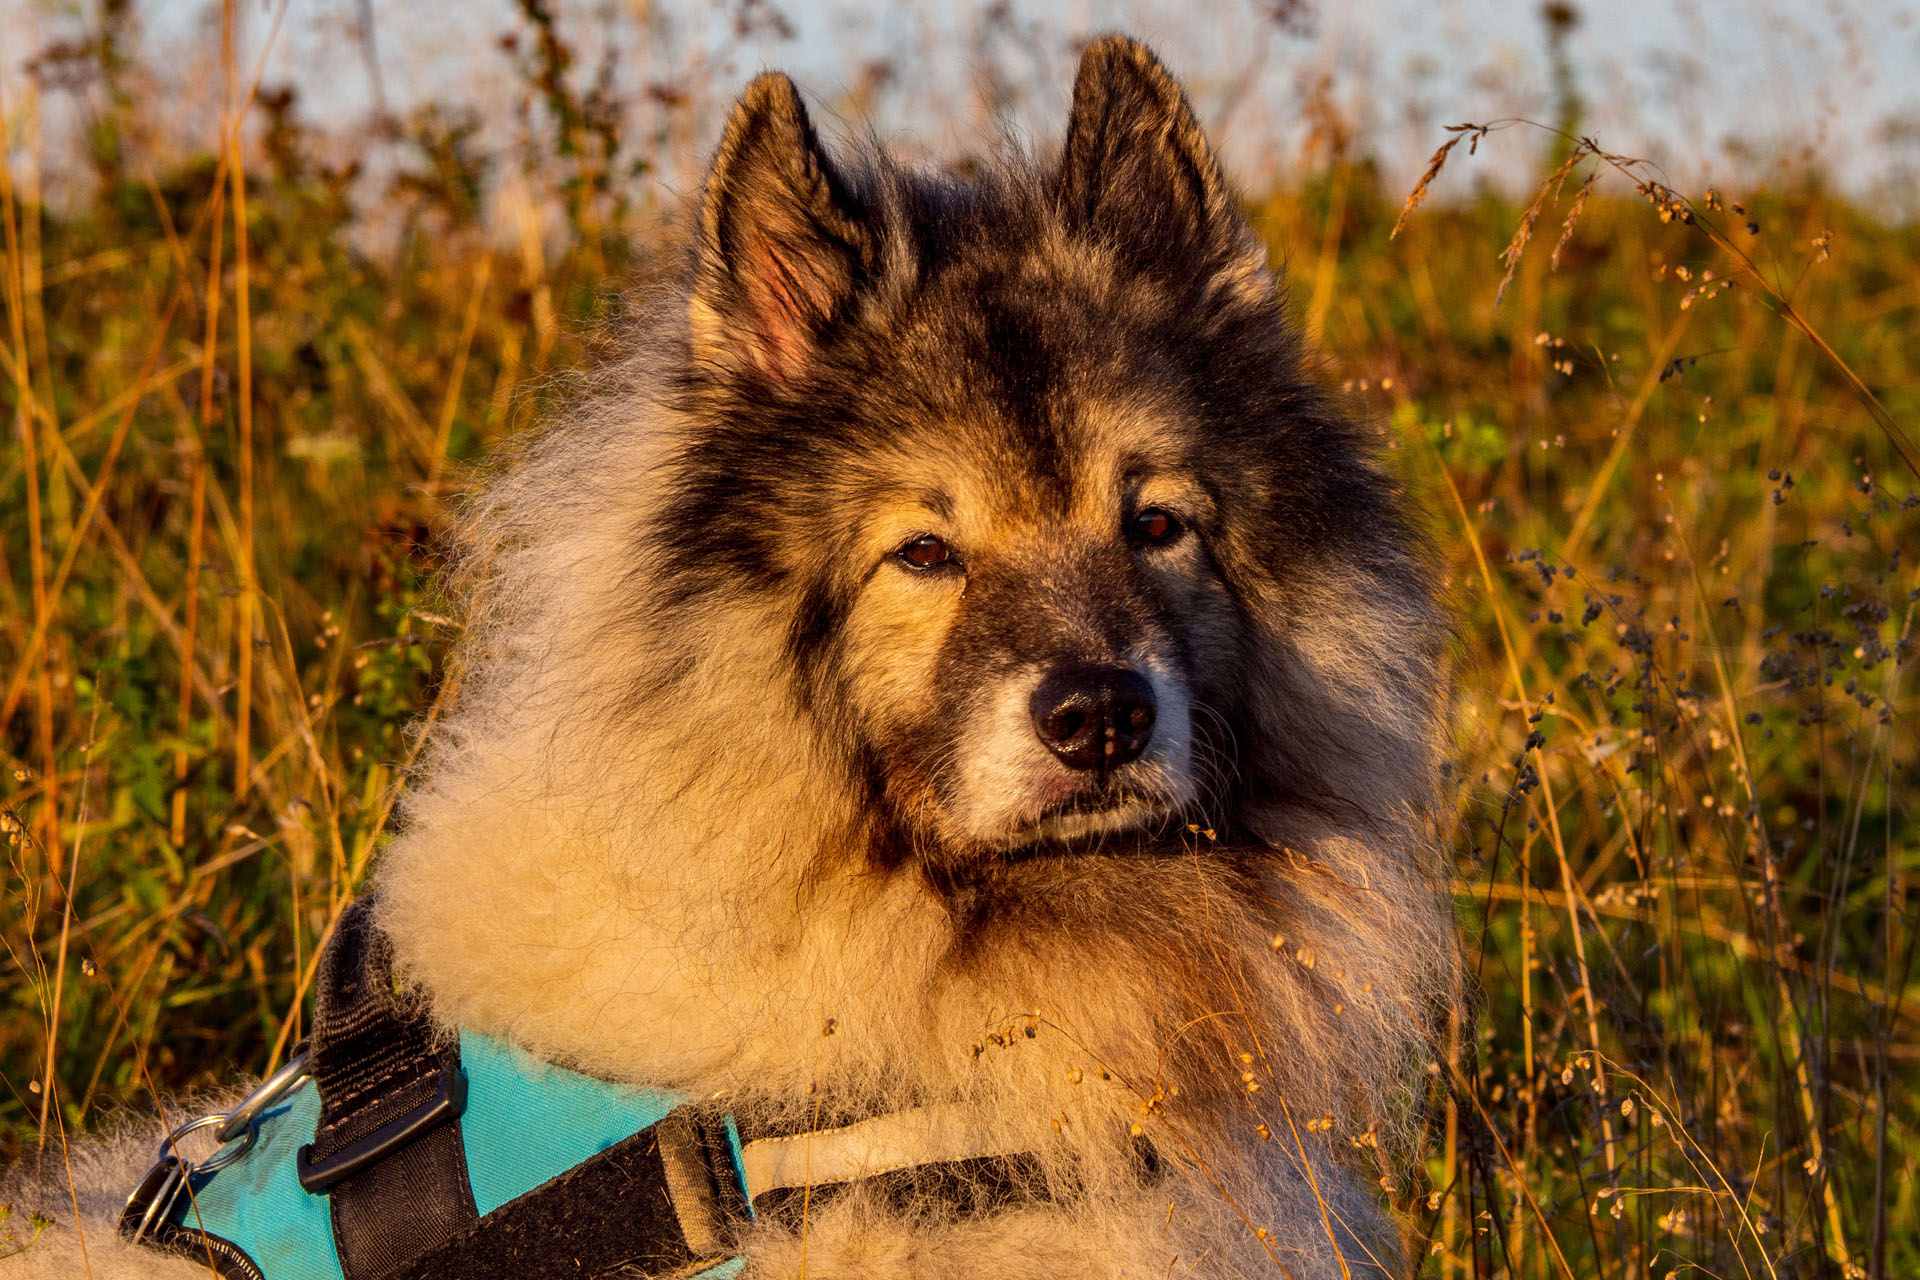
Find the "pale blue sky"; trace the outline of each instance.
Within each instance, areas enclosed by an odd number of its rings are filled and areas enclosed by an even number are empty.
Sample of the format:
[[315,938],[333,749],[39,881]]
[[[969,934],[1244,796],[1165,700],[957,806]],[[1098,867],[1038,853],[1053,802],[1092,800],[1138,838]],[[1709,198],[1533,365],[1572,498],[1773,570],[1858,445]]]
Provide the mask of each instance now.
[[[788,67],[817,103],[843,102],[869,62],[890,58],[906,73],[882,90],[877,121],[896,143],[945,154],[980,144],[996,127],[980,106],[980,86],[997,78],[1023,93],[1015,125],[1042,137],[1057,131],[1072,69],[1070,45],[1090,31],[1124,28],[1149,38],[1187,80],[1236,171],[1253,181],[1289,165],[1299,145],[1301,86],[1322,76],[1396,178],[1411,177],[1451,122],[1549,111],[1539,0],[1319,0],[1311,34],[1282,34],[1259,16],[1271,0],[1083,0],[1012,4],[1017,33],[987,31],[988,0],[877,6],[834,0],[773,0],[795,34],[733,37],[730,6],[664,0],[556,0],[588,70],[607,48],[622,79],[683,74],[702,95],[672,147],[691,157],[711,142],[712,116],[755,69]],[[1920,0],[1587,0],[1570,48],[1589,109],[1584,124],[1612,149],[1661,158],[1681,186],[1746,184],[1817,154],[1846,184],[1920,212]],[[429,98],[469,105],[503,123],[512,81],[496,39],[514,25],[510,0],[372,0],[382,87],[396,106]],[[308,118],[351,127],[372,105],[371,77],[353,33],[360,0],[290,0],[265,77],[298,86]],[[192,135],[212,100],[218,7],[195,0],[145,0],[142,42],[180,106],[178,127]],[[19,63],[89,5],[85,0],[0,0],[0,72],[17,115]],[[1514,136],[1474,163],[1494,175],[1538,152]],[[237,0],[256,49],[272,11],[262,0]]]

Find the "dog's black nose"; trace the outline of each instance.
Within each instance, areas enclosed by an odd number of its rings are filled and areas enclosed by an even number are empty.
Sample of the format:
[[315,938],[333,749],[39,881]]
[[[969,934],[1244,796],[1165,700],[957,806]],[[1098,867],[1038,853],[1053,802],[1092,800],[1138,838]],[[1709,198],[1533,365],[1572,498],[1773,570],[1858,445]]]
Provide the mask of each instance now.
[[1043,679],[1030,698],[1030,712],[1038,737],[1069,769],[1108,772],[1140,756],[1151,739],[1157,709],[1151,685],[1136,672],[1120,667],[1074,665],[1058,669]]

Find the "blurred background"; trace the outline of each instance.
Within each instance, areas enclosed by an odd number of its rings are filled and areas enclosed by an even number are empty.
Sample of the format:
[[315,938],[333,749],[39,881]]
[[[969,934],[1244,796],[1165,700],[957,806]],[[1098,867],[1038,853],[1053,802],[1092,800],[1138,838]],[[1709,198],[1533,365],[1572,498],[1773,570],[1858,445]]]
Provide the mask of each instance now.
[[[384,0],[195,2],[0,0],[14,144],[37,135],[60,153],[112,107],[88,65],[93,45],[110,40],[116,87],[167,103],[136,121],[143,146],[200,147],[222,110],[221,31],[230,7],[236,56],[250,79],[294,94],[294,116],[362,165],[379,162],[368,148],[429,111],[471,127],[488,150],[525,142],[527,70],[545,31],[559,32],[570,54],[566,78],[625,143],[620,161],[647,160],[676,190],[695,171],[733,89],[765,66],[790,69],[828,112],[910,150],[947,159],[1004,135],[1046,138],[1063,101],[1076,49],[1093,32],[1124,29],[1151,41],[1186,77],[1202,116],[1244,180],[1255,187],[1285,178],[1313,133],[1302,100],[1324,96],[1394,183],[1416,176],[1439,124],[1576,110],[1578,122],[1618,150],[1663,162],[1673,184],[1689,187],[1820,172],[1854,195],[1911,209],[1920,192],[1920,27],[1911,0],[1614,0],[1588,5],[1517,0],[1366,0],[1330,6],[1304,0],[1178,4],[1161,0],[865,5],[836,0],[679,4],[640,0],[473,0],[454,11]],[[52,194],[80,177],[70,165],[50,163],[40,185]],[[1487,168],[1513,178],[1511,160]]]
[[[1703,0],[978,4],[485,0],[452,7],[355,0],[0,0],[0,836],[0,1161],[57,1159],[71,1136],[216,1082],[271,1069],[300,1037],[317,947],[379,853],[419,732],[459,695],[458,606],[438,590],[448,518],[488,449],[552,415],[624,341],[634,283],[681,262],[671,232],[738,89],[761,67],[789,68],[829,125],[959,172],[991,148],[1056,142],[1078,52],[1097,30],[1140,33],[1185,77],[1334,386],[1376,433],[1384,464],[1424,505],[1460,625],[1452,845],[1458,913],[1478,1000],[1437,1031],[1408,1160],[1341,1134],[1402,1216],[1421,1276],[1920,1275],[1920,1001],[1913,621],[1920,590],[1920,10],[1894,0]],[[0,1207],[0,1261],[34,1244],[35,1221]]]

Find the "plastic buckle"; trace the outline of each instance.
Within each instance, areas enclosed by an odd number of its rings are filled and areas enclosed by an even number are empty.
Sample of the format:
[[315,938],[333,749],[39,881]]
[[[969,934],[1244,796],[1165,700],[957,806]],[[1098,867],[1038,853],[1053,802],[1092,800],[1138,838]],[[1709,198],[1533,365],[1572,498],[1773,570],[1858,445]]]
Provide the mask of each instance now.
[[339,1182],[362,1171],[442,1125],[461,1116],[467,1102],[467,1079],[457,1064],[442,1065],[433,1097],[329,1155],[315,1159],[311,1143],[300,1146],[295,1160],[300,1186],[310,1194],[323,1194]]

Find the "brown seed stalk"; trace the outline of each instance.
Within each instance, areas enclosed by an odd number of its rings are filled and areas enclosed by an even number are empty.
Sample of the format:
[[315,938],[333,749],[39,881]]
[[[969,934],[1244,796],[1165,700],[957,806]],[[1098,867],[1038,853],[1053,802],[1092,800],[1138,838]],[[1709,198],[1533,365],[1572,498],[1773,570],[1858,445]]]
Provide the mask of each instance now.
[[1534,199],[1525,212],[1513,237],[1500,256],[1506,269],[1496,294],[1495,307],[1499,306],[1511,284],[1524,251],[1548,199],[1558,190],[1568,174],[1586,154],[1585,144],[1576,145],[1564,162],[1541,184]]
[[1458,133],[1442,144],[1431,157],[1427,168],[1407,198],[1389,236],[1390,240],[1396,238],[1408,218],[1423,200],[1431,184],[1443,167],[1449,154],[1467,134]]
[[1557,271],[1564,250],[1569,242],[1595,183],[1599,171],[1597,165],[1589,174],[1579,189],[1569,208],[1561,233],[1550,258],[1550,270]]

